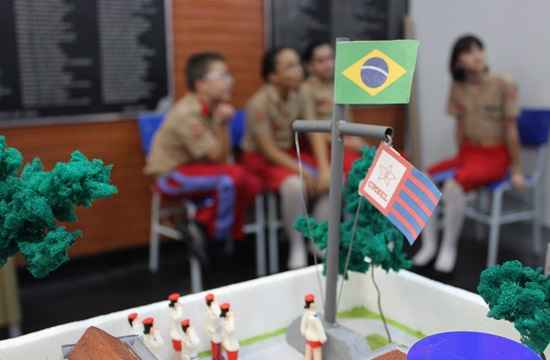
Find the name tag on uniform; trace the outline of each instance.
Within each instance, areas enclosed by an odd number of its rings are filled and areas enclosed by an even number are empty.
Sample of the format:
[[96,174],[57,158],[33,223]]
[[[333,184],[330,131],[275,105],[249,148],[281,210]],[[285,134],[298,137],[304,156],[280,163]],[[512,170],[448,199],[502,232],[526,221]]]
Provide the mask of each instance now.
[[395,150],[385,143],[381,143],[366,176],[359,186],[359,193],[381,212],[404,234],[411,245],[426,225],[441,197],[441,193],[429,178],[429,177],[417,169],[405,159]]

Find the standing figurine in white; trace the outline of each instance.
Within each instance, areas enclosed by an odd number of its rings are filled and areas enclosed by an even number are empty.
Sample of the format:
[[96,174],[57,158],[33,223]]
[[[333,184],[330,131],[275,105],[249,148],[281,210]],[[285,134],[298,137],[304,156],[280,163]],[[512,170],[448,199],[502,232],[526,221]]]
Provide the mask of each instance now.
[[220,317],[220,309],[215,299],[214,294],[210,293],[206,295],[205,299],[207,307],[207,314],[206,331],[210,337],[211,343],[211,348],[212,360],[222,360],[221,350],[222,336],[223,332],[222,325],[223,325],[222,320]]
[[143,339],[144,343],[147,347],[155,356],[159,357],[159,351],[164,344],[164,342],[157,329],[154,325],[154,318],[148,317],[143,320]]
[[140,337],[143,335],[143,328],[141,323],[139,322],[138,317],[138,313],[134,312],[128,315],[128,322],[134,334]]
[[238,360],[238,354],[240,346],[236,335],[233,310],[231,311],[229,303],[223,303],[220,308],[220,316],[223,320],[223,331],[222,344],[227,356],[227,360]]
[[315,298],[313,294],[309,294],[305,296],[305,309],[301,323],[301,332],[306,340],[304,360],[322,360],[322,347],[326,342],[327,338],[324,329],[319,313],[316,312]]
[[183,332],[182,343],[182,347],[181,360],[199,360],[198,352],[200,341],[193,328],[191,327],[189,318],[181,321],[181,328]]
[[181,333],[179,329],[180,322],[183,317],[183,311],[182,306],[179,302],[180,294],[178,293],[173,293],[168,296],[169,304],[169,309],[171,321],[170,330],[170,335],[172,342],[172,346],[175,352],[181,352],[182,348],[182,337]]

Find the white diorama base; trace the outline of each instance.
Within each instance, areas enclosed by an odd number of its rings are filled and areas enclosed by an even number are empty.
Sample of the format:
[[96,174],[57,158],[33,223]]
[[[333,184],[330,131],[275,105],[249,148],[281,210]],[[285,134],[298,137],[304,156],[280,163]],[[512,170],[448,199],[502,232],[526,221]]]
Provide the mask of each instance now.
[[[487,332],[519,341],[519,334],[510,323],[486,318],[488,307],[478,295],[434,281],[407,271],[385,273],[381,270],[375,270],[376,278],[382,293],[383,312],[390,321],[390,329],[395,343],[408,347],[423,336],[448,331],[470,330]],[[218,303],[230,302],[235,315],[238,338],[242,340],[239,360],[304,359],[302,355],[286,343],[285,332],[290,323],[302,314],[305,293],[314,293],[317,299],[321,298],[318,276],[324,284],[320,265],[275,275],[211,290],[216,295]],[[57,360],[62,358],[61,345],[75,344],[89,326],[96,326],[115,336],[124,336],[132,333],[127,321],[127,314],[137,310],[141,319],[152,315],[166,345],[159,353],[159,360],[175,359],[169,337],[170,319],[167,300],[156,303],[51,328],[12,339],[0,341],[0,359],[18,360],[39,359]],[[369,274],[352,273],[345,286],[339,309],[339,323],[364,336],[371,348],[376,349],[385,345],[385,333],[377,312],[377,296]],[[201,340],[201,351],[209,351],[209,340],[204,331],[206,312],[204,298],[207,292],[185,295],[179,300],[183,306],[184,317],[190,319]],[[322,309],[323,302],[318,301],[319,309]],[[209,358],[205,352],[200,358]],[[173,289],[178,290],[185,294],[185,289]]]

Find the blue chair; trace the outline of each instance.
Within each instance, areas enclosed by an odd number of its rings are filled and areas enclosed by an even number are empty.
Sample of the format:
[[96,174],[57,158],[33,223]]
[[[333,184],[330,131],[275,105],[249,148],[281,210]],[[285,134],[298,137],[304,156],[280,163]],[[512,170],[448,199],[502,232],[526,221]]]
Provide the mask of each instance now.
[[245,134],[246,122],[245,115],[245,111],[241,110],[236,112],[233,118],[230,123],[230,132],[231,148],[240,148],[243,139]]
[[[193,218],[196,211],[196,205],[182,197],[180,203],[176,202],[176,206],[165,206],[162,202],[163,197],[156,187],[153,187],[152,192],[150,241],[149,268],[151,272],[158,272],[160,235],[176,240],[181,240],[181,234],[173,227],[163,224],[163,220],[176,214]],[[243,231],[247,234],[252,233],[256,234],[256,255],[257,275],[262,276],[266,274],[265,225],[264,207],[263,196],[259,195],[256,199],[255,210],[255,221],[251,223],[245,224]],[[152,113],[139,115],[138,122],[142,148],[146,156],[150,151],[154,136],[164,120],[164,114]],[[192,255],[190,259],[192,292],[200,292],[202,289],[202,273],[199,260],[196,256]],[[233,126],[231,132],[232,143],[236,141],[234,138]],[[236,117],[241,116],[238,112]]]
[[[532,245],[536,253],[540,253],[542,249],[541,222],[542,205],[540,201],[542,196],[543,186],[541,179],[545,170],[547,146],[549,137],[550,121],[550,110],[524,109],[518,119],[518,129],[523,150],[534,152],[535,159],[534,170],[526,177],[527,189],[531,191],[531,200],[524,209],[503,209],[503,197],[505,193],[514,192],[509,176],[488,185],[478,191],[477,204],[467,204],[465,216],[481,224],[489,225],[489,237],[487,266],[496,265],[498,257],[499,235],[501,225],[526,221],[531,221],[533,234]],[[490,208],[486,202],[490,198]]]

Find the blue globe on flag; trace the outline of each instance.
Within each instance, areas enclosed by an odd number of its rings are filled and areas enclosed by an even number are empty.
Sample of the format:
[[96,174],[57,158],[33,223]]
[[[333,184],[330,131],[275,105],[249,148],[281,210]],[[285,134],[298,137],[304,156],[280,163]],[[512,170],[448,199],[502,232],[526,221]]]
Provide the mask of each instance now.
[[367,60],[361,67],[361,79],[365,85],[371,88],[376,88],[382,86],[386,81],[388,77],[388,65],[385,60],[379,57],[372,57]]

